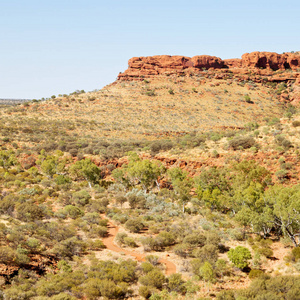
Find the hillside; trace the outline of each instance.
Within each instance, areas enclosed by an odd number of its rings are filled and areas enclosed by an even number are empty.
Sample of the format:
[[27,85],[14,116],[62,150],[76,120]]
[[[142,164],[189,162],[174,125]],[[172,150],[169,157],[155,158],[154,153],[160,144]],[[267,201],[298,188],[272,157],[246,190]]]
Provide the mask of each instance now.
[[102,89],[90,92],[76,91],[70,94],[0,108],[0,299],[72,300],[77,299],[248,299],[299,299],[300,227],[299,187],[300,157],[300,115],[298,109],[300,98],[300,56],[298,52],[281,54],[262,52],[246,53],[239,59],[224,60],[210,56],[158,56],[133,58],[129,60],[129,68],[118,76],[117,80]]

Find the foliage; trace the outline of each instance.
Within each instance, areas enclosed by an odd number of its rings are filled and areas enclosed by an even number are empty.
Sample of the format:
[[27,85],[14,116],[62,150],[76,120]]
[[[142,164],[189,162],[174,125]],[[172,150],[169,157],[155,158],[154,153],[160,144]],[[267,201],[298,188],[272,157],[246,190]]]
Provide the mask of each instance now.
[[11,150],[1,150],[0,153],[0,166],[6,171],[8,171],[9,168],[17,164],[17,160],[13,151]]
[[182,275],[178,273],[170,275],[167,279],[167,286],[169,291],[173,291],[178,292],[182,294],[186,293],[185,281],[182,279]]
[[243,269],[248,266],[248,259],[249,261],[252,257],[250,252],[249,249],[246,248],[241,246],[237,246],[235,249],[231,248],[228,253],[228,256],[231,262],[237,267],[241,269]]
[[215,279],[215,273],[213,268],[211,264],[207,261],[200,267],[199,272],[199,273],[203,280],[209,282],[213,282]]
[[100,178],[100,168],[95,165],[90,159],[85,159],[78,161],[72,165],[71,166],[69,170],[70,174],[74,176],[79,179],[82,179],[87,181],[90,187],[91,187],[92,182],[94,185]]
[[162,272],[158,269],[157,270],[156,268],[151,271],[147,273],[148,274],[144,276],[139,279],[139,282],[143,285],[156,288],[161,289],[166,279]]
[[165,171],[165,169],[161,163],[157,161],[151,161],[147,159],[141,160],[135,152],[131,152],[129,158],[129,163],[120,169],[113,170],[112,174],[116,180],[120,182],[131,186],[135,186],[140,184],[146,193],[155,183],[159,189],[159,184],[158,179]]
[[179,168],[172,168],[168,170],[168,174],[171,180],[174,191],[179,203],[182,205],[183,212],[185,212],[185,206],[189,201],[191,197],[190,193],[192,186],[192,180],[187,176],[187,172]]
[[235,137],[229,141],[229,147],[230,147],[234,150],[244,149],[248,149],[254,146],[255,146],[256,142],[255,142],[254,138],[253,138],[249,136],[237,136],[239,137]]
[[141,231],[143,229],[144,225],[139,219],[129,219],[125,224],[126,229],[127,229],[131,232],[137,233]]

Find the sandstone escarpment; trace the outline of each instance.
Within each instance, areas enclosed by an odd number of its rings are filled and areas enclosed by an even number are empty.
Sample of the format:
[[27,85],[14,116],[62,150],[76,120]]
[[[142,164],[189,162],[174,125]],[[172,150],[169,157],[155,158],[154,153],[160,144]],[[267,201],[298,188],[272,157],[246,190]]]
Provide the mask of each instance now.
[[196,73],[210,69],[228,71],[235,70],[236,73],[246,74],[250,69],[260,75],[272,72],[278,70],[290,70],[295,71],[300,68],[300,53],[289,53],[279,54],[272,52],[254,52],[244,54],[241,59],[229,59],[223,60],[218,57],[206,55],[195,56],[191,58],[184,56],[175,56],[163,55],[144,57],[135,57],[130,59],[128,63],[129,67],[124,73],[120,73],[118,77],[119,80],[131,80],[152,77],[158,75],[183,74]]

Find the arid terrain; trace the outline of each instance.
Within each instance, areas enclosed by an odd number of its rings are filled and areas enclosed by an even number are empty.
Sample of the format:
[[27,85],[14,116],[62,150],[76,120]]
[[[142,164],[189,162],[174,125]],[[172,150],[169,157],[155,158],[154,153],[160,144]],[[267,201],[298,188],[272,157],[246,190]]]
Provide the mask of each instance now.
[[226,59],[203,55],[193,57],[169,56],[138,57],[130,59],[128,69],[119,75],[116,81],[99,90],[88,92],[78,90],[68,95],[57,95],[45,100],[36,100],[12,106],[2,105],[0,120],[0,299],[163,299],[300,299],[299,265],[300,199],[299,175],[300,171],[300,52],[279,54],[267,52],[245,53],[241,59]]

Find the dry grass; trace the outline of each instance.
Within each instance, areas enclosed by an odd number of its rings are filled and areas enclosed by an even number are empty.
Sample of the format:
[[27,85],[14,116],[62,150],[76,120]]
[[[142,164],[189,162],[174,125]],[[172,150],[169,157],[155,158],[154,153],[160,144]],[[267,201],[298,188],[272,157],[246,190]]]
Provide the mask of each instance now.
[[[242,127],[245,123],[255,121],[260,122],[264,119],[280,115],[282,109],[280,104],[268,94],[269,88],[257,84],[257,87],[249,89],[249,85],[245,85],[232,81],[209,79],[194,77],[175,78],[167,77],[157,77],[148,83],[142,82],[116,82],[99,91],[63,97],[40,103],[34,103],[27,106],[23,105],[7,109],[2,118],[6,117],[11,122],[17,119],[21,127],[34,121],[48,128],[55,128],[58,135],[62,134],[60,130],[67,134],[76,134],[80,137],[86,136],[116,139],[152,139],[165,136],[175,136],[182,133],[215,129]],[[246,103],[244,94],[248,94],[254,103]],[[170,94],[171,90],[175,94]]]

